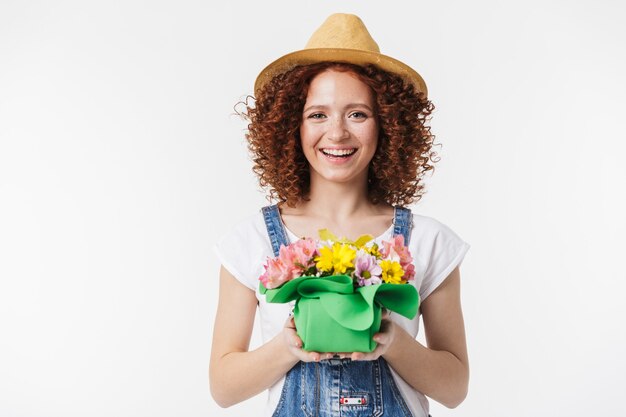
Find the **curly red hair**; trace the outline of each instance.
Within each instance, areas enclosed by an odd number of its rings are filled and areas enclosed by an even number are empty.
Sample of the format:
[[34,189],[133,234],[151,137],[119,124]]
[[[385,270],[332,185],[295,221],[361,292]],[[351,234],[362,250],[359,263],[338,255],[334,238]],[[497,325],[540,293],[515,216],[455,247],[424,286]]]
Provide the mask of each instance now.
[[374,205],[383,202],[393,205],[407,205],[420,199],[424,192],[423,175],[434,168],[436,154],[432,149],[434,138],[427,123],[434,106],[423,93],[417,92],[413,85],[404,81],[400,76],[380,69],[374,65],[361,66],[345,63],[323,62],[309,65],[298,66],[287,72],[277,75],[260,90],[253,106],[244,103],[247,111],[240,114],[249,121],[246,137],[254,164],[253,169],[262,187],[269,188],[269,196],[292,207],[302,200],[308,200],[310,181],[309,165],[302,150],[299,130],[302,119],[302,113],[311,80],[318,74],[328,69],[351,72],[374,91],[376,103],[375,112],[379,122],[380,129],[377,149],[369,167],[368,180],[368,198]]

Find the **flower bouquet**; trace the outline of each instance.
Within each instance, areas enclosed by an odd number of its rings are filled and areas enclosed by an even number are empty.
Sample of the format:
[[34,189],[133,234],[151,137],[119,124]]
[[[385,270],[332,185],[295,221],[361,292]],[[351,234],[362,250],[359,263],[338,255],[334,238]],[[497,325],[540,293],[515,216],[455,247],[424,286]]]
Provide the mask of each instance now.
[[383,307],[411,319],[416,315],[419,305],[419,295],[413,285],[406,285],[414,278],[415,272],[412,258],[402,235],[397,235],[390,241],[383,241],[380,248],[370,235],[361,236],[355,241],[339,239],[327,230],[319,230],[320,239],[304,238],[286,246],[282,245],[277,257],[267,259],[259,285],[260,291],[269,303],[285,303],[295,300],[294,317],[297,332],[303,343],[303,349],[310,351],[327,352],[372,352],[377,345],[372,338],[380,329]]

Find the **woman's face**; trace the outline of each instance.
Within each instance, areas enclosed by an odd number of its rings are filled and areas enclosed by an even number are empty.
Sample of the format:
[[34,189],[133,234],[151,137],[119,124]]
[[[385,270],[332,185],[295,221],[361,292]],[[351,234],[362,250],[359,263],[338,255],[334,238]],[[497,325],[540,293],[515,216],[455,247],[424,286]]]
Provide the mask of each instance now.
[[375,106],[374,94],[370,87],[361,81],[352,73],[335,71],[331,69],[323,72],[314,77],[310,85],[303,112],[303,119],[300,129],[301,141],[304,154],[310,164],[311,180],[320,177],[333,182],[342,182],[367,183],[368,166],[376,150],[378,138],[378,123],[374,112]]

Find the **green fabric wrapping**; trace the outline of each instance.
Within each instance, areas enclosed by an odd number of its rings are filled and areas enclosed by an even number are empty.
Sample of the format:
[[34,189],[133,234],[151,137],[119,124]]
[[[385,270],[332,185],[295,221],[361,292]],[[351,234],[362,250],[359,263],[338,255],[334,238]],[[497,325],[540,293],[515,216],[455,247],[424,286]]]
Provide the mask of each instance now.
[[269,303],[285,303],[295,300],[294,317],[297,333],[303,342],[303,349],[310,351],[325,352],[372,352],[377,345],[372,338],[380,329],[382,307],[395,312],[409,319],[414,318],[419,307],[419,295],[414,286],[407,284],[381,284],[354,288],[353,279],[345,274],[323,277],[307,276],[294,279],[274,289],[267,289],[260,283],[260,291]]

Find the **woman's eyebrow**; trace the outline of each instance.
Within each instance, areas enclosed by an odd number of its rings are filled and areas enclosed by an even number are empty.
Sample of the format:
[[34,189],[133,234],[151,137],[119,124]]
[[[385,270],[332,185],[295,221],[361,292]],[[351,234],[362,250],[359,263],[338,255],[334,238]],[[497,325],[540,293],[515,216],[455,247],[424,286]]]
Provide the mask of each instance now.
[[[351,103],[344,106],[344,110],[347,109],[359,107],[365,108],[369,110],[369,111],[373,111],[370,106],[364,103]],[[330,106],[322,105],[312,105],[307,107],[302,111],[305,112],[315,109],[325,109]]]

